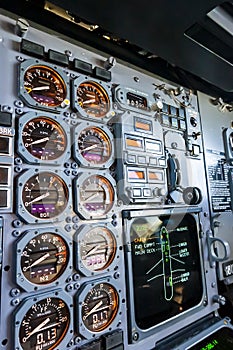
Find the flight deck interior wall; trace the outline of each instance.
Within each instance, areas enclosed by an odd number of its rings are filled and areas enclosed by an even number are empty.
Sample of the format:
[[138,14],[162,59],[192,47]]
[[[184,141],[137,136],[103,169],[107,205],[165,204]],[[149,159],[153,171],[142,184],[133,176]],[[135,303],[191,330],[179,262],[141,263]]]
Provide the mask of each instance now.
[[[106,55],[78,43],[74,43],[31,25],[24,40],[14,33],[15,19],[3,13],[0,17],[0,254],[1,261],[0,350],[38,350],[59,349],[84,350],[199,349],[193,345],[209,334],[207,328],[232,335],[230,319],[220,319],[218,312],[220,305],[217,279],[231,285],[233,276],[232,237],[232,157],[233,139],[231,132],[232,113],[221,114],[210,102],[210,97],[176,85],[123,62],[117,62],[111,71],[105,69]],[[222,176],[220,186],[227,193],[221,199],[215,182]]]

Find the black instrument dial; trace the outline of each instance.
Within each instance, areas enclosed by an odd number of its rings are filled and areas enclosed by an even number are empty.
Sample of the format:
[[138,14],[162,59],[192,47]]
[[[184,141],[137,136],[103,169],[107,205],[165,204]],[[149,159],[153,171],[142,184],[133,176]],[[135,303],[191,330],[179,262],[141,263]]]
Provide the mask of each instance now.
[[85,210],[86,213],[93,217],[97,217],[102,216],[108,213],[111,209],[113,205],[114,201],[114,190],[109,180],[103,176],[97,175],[92,175],[85,179],[81,185],[79,190],[80,192],[80,207]]
[[24,75],[24,87],[27,93],[31,96],[34,101],[43,106],[51,107],[55,107],[60,106],[62,102],[66,99],[67,93],[67,89],[64,81],[62,77],[58,73],[58,72],[48,66],[40,65],[29,66]]
[[111,324],[115,317],[117,313],[119,305],[119,301],[118,294],[114,287],[107,283],[99,283],[94,286],[87,294],[82,304],[81,316],[84,324],[87,329],[93,332],[99,332],[107,328]]
[[69,257],[69,253],[67,244],[62,237],[54,233],[48,233],[39,234],[29,241],[27,245],[24,248],[21,255],[21,269],[26,279],[32,283],[42,285],[48,284],[54,281],[63,273],[66,268],[68,261]]
[[78,86],[77,91],[77,100],[78,104],[87,114],[87,115],[98,118],[102,118],[103,117],[109,112],[110,108],[110,100],[108,94],[104,88],[99,84],[93,81],[85,81]]
[[47,219],[52,218],[62,213],[66,208],[68,201],[69,194],[67,186],[62,178],[57,175],[53,173],[47,172],[42,172],[35,175],[28,179],[23,188],[22,195],[22,199],[24,206],[29,213],[33,216],[37,218],[43,219]]
[[70,314],[69,309],[65,302],[58,298],[53,297],[51,298],[45,298],[31,306],[23,318],[20,327],[19,336],[20,344],[23,350],[51,350],[55,348],[62,340],[66,334],[69,326],[70,320]]
[[49,118],[41,116],[42,117],[37,117],[30,120],[25,124],[22,130],[22,139],[24,146],[31,155],[41,160],[54,160],[60,157],[64,152],[66,148],[67,144],[67,138],[64,129],[55,121]]
[[98,271],[103,270],[109,266],[113,260],[115,256],[116,250],[116,242],[115,238],[110,230],[104,227],[95,227],[89,231],[85,233],[85,234],[82,238],[79,243],[79,250],[80,254],[81,262],[88,270],[93,271]]
[[79,135],[78,142],[78,146],[79,152],[86,161],[91,163],[100,165],[106,163],[110,158],[112,153],[112,149],[111,142],[108,136],[101,128],[95,127],[88,127],[83,130]]

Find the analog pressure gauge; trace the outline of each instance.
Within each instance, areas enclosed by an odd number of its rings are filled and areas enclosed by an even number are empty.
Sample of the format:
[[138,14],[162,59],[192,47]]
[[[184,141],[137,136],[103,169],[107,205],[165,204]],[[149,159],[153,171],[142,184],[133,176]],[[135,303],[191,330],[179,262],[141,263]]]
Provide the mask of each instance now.
[[48,297],[38,301],[31,305],[22,317],[19,330],[19,342],[23,350],[52,350],[58,346],[64,338],[68,330],[70,323],[70,311],[68,306],[62,299],[55,297]]
[[46,232],[33,237],[24,247],[21,254],[21,259],[20,264],[21,270],[25,278],[30,282],[34,284],[44,285],[52,282],[59,278],[66,269],[69,257],[69,249],[66,242],[61,236],[54,233]]
[[68,203],[69,197],[68,188],[65,182],[61,177],[54,173],[48,171],[44,171],[36,174],[27,179],[24,184],[20,183],[22,190],[21,197],[22,195],[22,203],[24,207],[26,212],[32,216],[43,220],[50,219],[62,214],[66,208]]
[[88,291],[82,303],[81,312],[81,317],[84,325],[89,331],[94,332],[99,332],[107,328],[113,321],[116,316],[119,306],[119,299],[118,294],[116,290],[113,286],[108,283],[98,283],[92,288]]
[[83,117],[100,118],[104,118],[110,111],[111,107],[110,94],[111,94],[109,88],[103,83],[98,81],[92,80],[85,80],[78,78],[74,80],[73,89],[73,106]]
[[[34,113],[28,113],[20,119],[19,138],[19,151],[25,159],[32,163],[38,160],[48,162],[48,163],[56,160],[62,157],[67,149],[68,141],[66,132],[59,122],[47,116],[42,116],[44,115],[34,117],[27,119]],[[25,120],[24,124],[21,119]]]
[[105,216],[112,209],[115,199],[115,192],[112,184],[109,179],[105,176],[99,175],[92,175],[88,177],[82,177],[83,181],[81,180],[81,176],[78,182],[78,212],[86,218],[97,218]]
[[76,258],[79,259],[78,269],[82,270],[83,267],[91,272],[95,272],[102,271],[108,267],[112,262],[115,256],[116,252],[116,240],[113,234],[107,227],[101,226],[97,226],[88,230],[84,227],[84,229],[78,234],[77,239],[78,240]]
[[69,105],[67,86],[68,82],[67,78],[64,75],[61,70],[56,67],[41,63],[39,61],[31,60],[27,60],[21,64],[20,69],[20,95],[25,101],[29,105],[33,107],[57,108]]
[[99,127],[95,125],[82,128],[82,124],[77,127],[75,131],[75,157],[78,162],[85,166],[98,167],[108,167],[112,164],[113,160],[113,136],[107,128],[103,126]]

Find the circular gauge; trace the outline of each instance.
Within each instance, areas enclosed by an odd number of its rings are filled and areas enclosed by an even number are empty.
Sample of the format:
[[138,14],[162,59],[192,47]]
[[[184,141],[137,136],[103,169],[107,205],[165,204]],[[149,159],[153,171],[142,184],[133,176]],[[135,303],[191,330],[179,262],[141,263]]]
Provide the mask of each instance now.
[[104,227],[96,227],[86,232],[82,238],[79,243],[79,255],[82,263],[88,270],[93,271],[98,271],[103,270],[109,266],[113,260],[115,256],[116,250],[116,241],[111,231]]
[[70,322],[70,314],[69,309],[65,302],[58,298],[53,297],[51,298],[45,298],[31,306],[24,316],[20,325],[19,336],[20,344],[23,350],[51,350],[55,348],[62,340],[65,336],[69,326]]
[[66,268],[68,262],[69,256],[68,246],[67,245],[63,238],[56,234],[47,232],[47,233],[39,234],[29,241],[27,245],[24,248],[21,255],[21,269],[26,279],[32,283],[37,284],[43,285],[48,284],[54,281],[63,273]]
[[99,165],[106,163],[110,158],[112,153],[112,149],[111,142],[108,135],[100,128],[96,127],[88,127],[81,131],[78,138],[78,150],[82,157],[88,162]]
[[99,283],[94,286],[86,295],[82,304],[81,316],[84,324],[86,328],[90,331],[95,332],[99,332],[107,328],[111,324],[114,319],[116,315],[118,310],[119,302],[118,294],[114,287],[107,283]]
[[65,83],[63,79],[57,72],[57,71],[53,69],[48,66],[40,65],[35,65],[30,67],[25,71],[24,78],[24,87],[27,93],[39,104],[43,106],[54,107],[60,106],[62,102],[66,99],[67,91]]
[[99,84],[93,81],[85,81],[78,86],[77,91],[77,100],[78,104],[87,114],[88,115],[92,117],[102,118],[103,117],[109,112],[110,108],[110,102],[109,97],[105,89]]
[[24,206],[29,213],[33,216],[37,218],[44,219],[52,218],[62,213],[65,209],[67,205],[68,201],[68,190],[67,186],[62,178],[57,175],[53,173],[47,172],[42,172],[30,177],[24,185],[22,193],[22,199]]
[[102,216],[108,213],[111,209],[113,205],[114,201],[114,190],[111,184],[108,179],[103,176],[97,175],[92,175],[85,179],[82,183],[80,187],[80,204],[79,202],[80,207],[86,211],[86,213],[93,217],[97,217]]
[[66,149],[67,143],[67,138],[64,129],[55,121],[49,118],[41,116],[42,117],[37,117],[30,120],[25,124],[22,130],[22,137],[23,145],[32,156],[37,158],[41,160],[54,160],[58,158],[63,154]]

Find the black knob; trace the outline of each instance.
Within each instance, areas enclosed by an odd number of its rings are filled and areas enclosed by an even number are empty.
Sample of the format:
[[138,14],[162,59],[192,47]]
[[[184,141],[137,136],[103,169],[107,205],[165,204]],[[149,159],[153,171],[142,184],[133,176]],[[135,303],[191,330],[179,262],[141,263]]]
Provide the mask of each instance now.
[[183,199],[186,204],[191,205],[195,205],[200,203],[202,199],[201,190],[197,187],[187,187],[183,192]]

